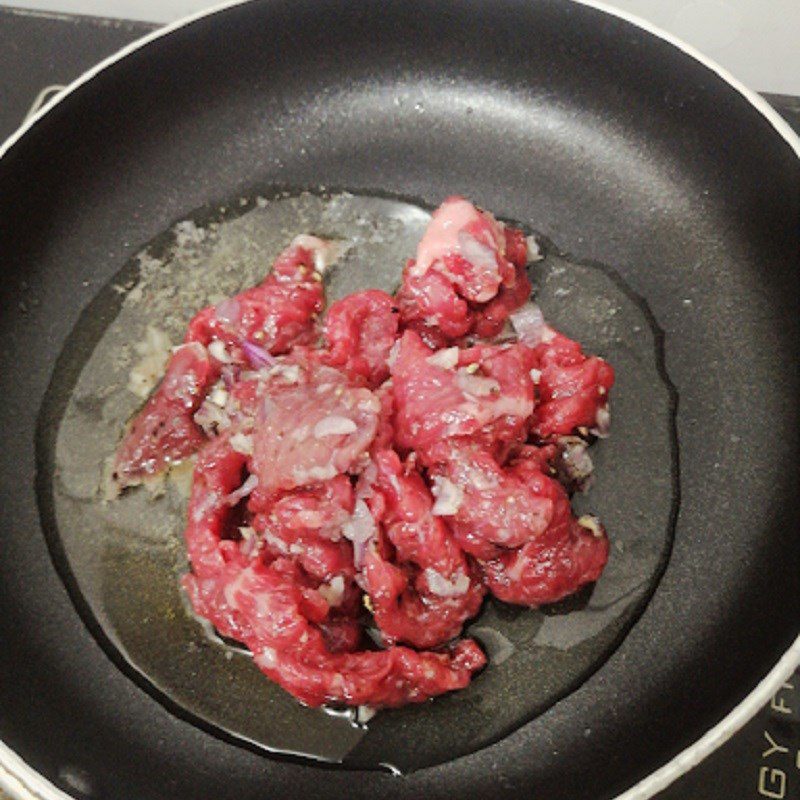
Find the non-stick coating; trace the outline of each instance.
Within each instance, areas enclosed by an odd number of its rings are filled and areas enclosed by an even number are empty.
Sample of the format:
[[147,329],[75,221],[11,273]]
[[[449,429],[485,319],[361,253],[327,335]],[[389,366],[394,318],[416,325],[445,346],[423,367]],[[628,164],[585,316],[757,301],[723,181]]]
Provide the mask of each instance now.
[[[716,75],[673,47],[621,20],[569,2],[335,2],[323,0],[248,3],[194,23],[119,61],[50,112],[0,162],[2,513],[0,591],[0,737],[66,790],[80,782],[102,800],[376,797],[545,797],[549,800],[610,797],[693,740],[746,693],[795,637],[800,616],[798,513],[798,232],[800,171],[797,158],[761,115]],[[270,183],[385,191],[434,203],[451,192],[464,192],[489,209],[531,224],[574,255],[611,264],[649,303],[665,333],[667,368],[678,389],[682,500],[671,562],[652,602],[613,658],[580,689],[513,735],[476,754],[405,778],[322,769],[266,758],[219,739],[171,714],[117,668],[86,629],[54,569],[39,526],[35,496],[34,425],[55,359],[84,305],[140,245],[198,206]]]

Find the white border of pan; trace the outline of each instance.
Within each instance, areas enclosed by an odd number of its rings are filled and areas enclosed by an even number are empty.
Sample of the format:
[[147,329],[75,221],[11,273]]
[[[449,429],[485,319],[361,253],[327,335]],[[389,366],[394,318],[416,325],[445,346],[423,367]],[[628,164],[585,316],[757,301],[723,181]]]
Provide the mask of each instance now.
[[[697,765],[741,729],[772,697],[800,664],[800,634],[778,662],[755,688],[728,714],[699,739],[657,770],[618,796],[615,800],[647,800]],[[643,19],[602,2],[591,0],[570,0],[620,18],[671,44],[712,71],[741,95],[764,116],[800,159],[800,139],[786,122],[762,97],[739,82],[732,74],[688,44]],[[163,27],[135,41],[93,67],[52,97],[42,108],[28,118],[0,147],[0,159],[46,114],[73,92],[107,68],[139,49],[197,20],[251,0],[228,0]],[[0,740],[0,787],[19,800],[73,800],[70,796],[56,787],[33,769]]]

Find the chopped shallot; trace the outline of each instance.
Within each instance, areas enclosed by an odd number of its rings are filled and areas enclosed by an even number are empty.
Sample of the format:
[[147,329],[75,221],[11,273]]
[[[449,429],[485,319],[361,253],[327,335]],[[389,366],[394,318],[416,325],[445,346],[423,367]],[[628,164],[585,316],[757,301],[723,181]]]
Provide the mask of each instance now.
[[239,488],[235,490],[226,496],[225,501],[228,505],[232,506],[237,504],[244,498],[250,495],[258,485],[258,479],[256,475],[250,474]]
[[[474,371],[468,367],[457,371],[457,385],[465,394],[476,398],[485,397],[498,394],[500,390],[500,386],[497,380],[477,375]],[[478,365],[470,365],[471,368]]]
[[538,305],[532,302],[527,302],[519,309],[511,313],[510,320],[520,342],[530,347],[535,347],[545,340],[545,333],[547,326],[541,310]]
[[247,340],[243,340],[241,347],[253,367],[259,368],[261,367],[275,364],[275,358],[265,349]]
[[253,455],[253,436],[245,434],[240,431],[231,436],[230,440],[231,446],[235,451],[245,455]]
[[130,371],[128,383],[128,389],[139,397],[146,398],[163,375],[170,353],[170,341],[166,334],[153,326],[148,326],[146,332],[144,340],[133,347],[142,358]]
[[590,531],[596,537],[601,539],[604,535],[604,529],[597,516],[586,514],[578,518],[578,524],[582,527]]
[[445,369],[452,369],[458,364],[459,356],[459,347],[450,347],[438,351],[426,359],[429,364]]
[[559,453],[556,464],[561,480],[569,490],[575,490],[584,491],[589,487],[593,471],[593,463],[588,451],[589,445],[583,438],[575,436],[559,437],[558,443],[559,447]]
[[435,476],[433,480],[432,493],[436,499],[431,511],[432,515],[437,516],[447,516],[454,515],[458,511],[462,504],[464,499],[464,493],[462,489],[443,476]]
[[590,432],[598,438],[606,438],[609,436],[611,415],[610,414],[610,410],[607,405],[598,408],[596,416],[596,422],[594,427],[590,429]]
[[463,596],[468,590],[470,585],[469,577],[463,573],[459,573],[454,580],[447,579],[434,569],[426,568],[425,573],[431,592],[437,596],[446,598]]
[[362,568],[366,555],[367,544],[374,539],[377,533],[377,527],[370,511],[365,502],[359,499],[355,504],[354,512],[350,519],[344,524],[342,529],[343,535],[353,543],[354,555],[354,566],[358,569]]
[[340,574],[331,579],[329,583],[324,583],[319,586],[317,590],[329,605],[335,607],[340,605],[343,599],[345,587],[344,579]]
[[320,439],[327,436],[340,435],[347,435],[357,432],[357,427],[355,423],[352,419],[342,416],[332,415],[324,418],[315,424],[313,432],[315,438]]
[[227,350],[224,343],[218,339],[213,339],[208,346],[208,351],[210,355],[218,361],[225,364],[229,363],[233,360]]
[[321,275],[343,255],[346,249],[345,243],[340,241],[328,240],[323,240],[315,236],[302,234],[295,237],[292,241],[292,246],[298,246],[310,251],[313,254],[315,270]]
[[365,724],[377,714],[378,709],[368,705],[361,705],[357,707],[356,720],[358,724]]

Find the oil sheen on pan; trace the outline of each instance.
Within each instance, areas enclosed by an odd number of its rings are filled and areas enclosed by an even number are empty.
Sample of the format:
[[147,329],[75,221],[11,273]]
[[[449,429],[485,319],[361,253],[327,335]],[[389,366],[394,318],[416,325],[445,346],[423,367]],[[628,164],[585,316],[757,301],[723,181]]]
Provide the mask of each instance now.
[[193,312],[260,281],[276,255],[297,235],[309,233],[345,242],[346,252],[325,276],[327,302],[369,287],[395,291],[405,259],[411,257],[431,216],[421,205],[365,195],[263,193],[260,197],[237,198],[224,206],[202,209],[157,238],[104,289],[86,309],[60,357],[40,418],[40,504],[52,553],[83,618],[115,661],[171,710],[212,731],[270,753],[305,757],[362,768],[388,767],[408,771],[449,760],[485,746],[516,729],[574,689],[606,659],[640,613],[656,586],[668,556],[677,504],[677,449],[674,433],[675,395],[663,369],[661,334],[644,301],[629,291],[610,268],[572,261],[539,236],[544,258],[530,267],[535,298],[550,323],[614,365],[613,435],[591,451],[597,470],[590,490],[573,498],[575,512],[598,514],[612,542],[609,561],[598,583],[557,605],[532,610],[489,600],[463,633],[482,643],[490,663],[467,688],[419,705],[384,711],[360,725],[349,711],[307,708],[262,676],[241,646],[223,640],[193,616],[179,587],[187,566],[183,541],[189,469],[176,470],[163,485],[129,492],[113,503],[103,503],[104,470],[125,422],[143,402],[135,382],[148,376],[131,370],[168,343],[177,344]]

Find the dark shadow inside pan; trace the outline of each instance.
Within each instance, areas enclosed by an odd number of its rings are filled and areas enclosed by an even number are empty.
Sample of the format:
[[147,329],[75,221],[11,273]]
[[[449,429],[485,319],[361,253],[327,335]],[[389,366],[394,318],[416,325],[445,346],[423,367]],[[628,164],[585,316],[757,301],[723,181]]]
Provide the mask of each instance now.
[[178,343],[183,326],[195,310],[260,280],[277,252],[297,233],[311,232],[347,240],[350,250],[326,280],[329,299],[366,287],[395,289],[403,261],[412,254],[429,215],[419,206],[391,199],[357,195],[272,194],[236,199],[225,206],[204,209],[159,237],[101,291],[84,313],[60,358],[42,415],[49,479],[41,499],[52,551],[90,627],[160,697],[192,719],[259,748],[362,767],[390,766],[405,772],[445,761],[485,746],[512,731],[571,691],[604,661],[640,613],[659,580],[669,549],[677,502],[677,452],[674,434],[675,396],[663,369],[661,335],[646,305],[608,268],[574,262],[546,245],[546,258],[531,267],[538,298],[548,320],[612,362],[618,374],[612,402],[612,437],[592,448],[597,477],[589,493],[574,498],[576,509],[600,514],[613,540],[610,562],[598,585],[555,607],[532,611],[490,601],[467,629],[489,651],[490,664],[468,689],[419,706],[379,713],[364,727],[354,726],[346,715],[305,708],[259,673],[246,654],[209,634],[187,611],[177,581],[187,567],[181,538],[186,477],[168,480],[157,496],[139,488],[108,504],[100,499],[104,463],[115,447],[123,424],[142,401],[127,388],[131,366],[143,355],[136,348],[151,325]]

